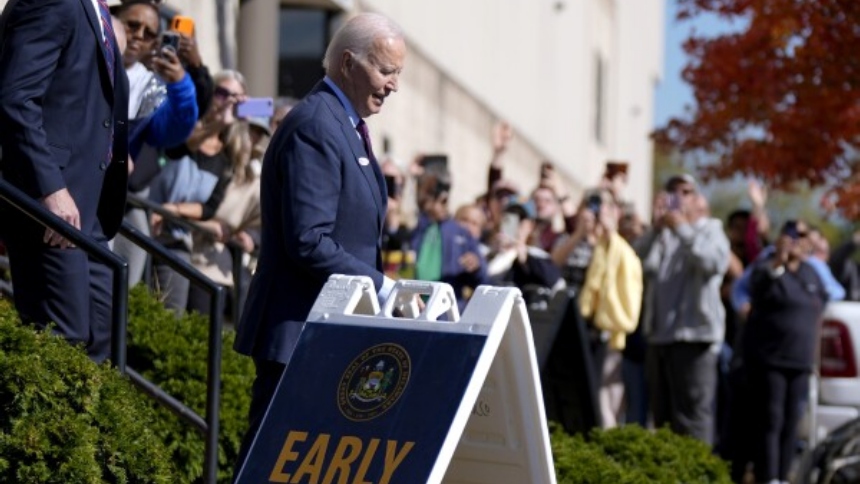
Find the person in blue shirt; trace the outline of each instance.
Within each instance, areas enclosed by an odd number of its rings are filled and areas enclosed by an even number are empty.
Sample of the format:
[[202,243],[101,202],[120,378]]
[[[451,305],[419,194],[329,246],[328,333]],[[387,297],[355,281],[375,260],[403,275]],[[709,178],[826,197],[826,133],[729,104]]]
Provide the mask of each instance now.
[[[796,221],[797,234],[803,245],[806,256],[805,262],[813,268],[822,282],[829,302],[843,300],[846,294],[844,289],[834,276],[827,262],[811,255],[808,238],[811,232],[807,224],[802,221]],[[775,247],[771,245],[763,249],[754,262],[747,267],[742,275],[735,283],[732,289],[732,305],[742,318],[746,319],[750,311],[751,293],[751,278],[753,272],[760,262],[771,258],[775,252]]]

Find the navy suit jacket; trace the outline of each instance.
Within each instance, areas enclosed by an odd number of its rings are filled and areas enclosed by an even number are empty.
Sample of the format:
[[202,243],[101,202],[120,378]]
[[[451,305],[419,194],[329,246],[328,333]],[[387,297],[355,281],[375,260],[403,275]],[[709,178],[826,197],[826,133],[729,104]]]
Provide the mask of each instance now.
[[[108,72],[99,18],[90,0],[10,0],[0,18],[0,139],[3,177],[37,200],[62,188],[68,189],[80,212],[82,232],[112,238],[121,223],[126,198],[128,138],[127,133],[128,83],[120,55],[116,56],[113,72]],[[107,163],[108,153],[112,153],[112,162]]]
[[377,289],[382,287],[381,235],[387,202],[385,182],[377,163],[369,157],[345,110],[334,93],[324,82],[320,82],[306,98],[290,111],[273,137],[264,159],[261,180],[262,237],[259,260],[237,332],[235,348],[238,352],[262,359],[287,363],[312,305],[329,276],[333,274],[364,275],[371,277]]

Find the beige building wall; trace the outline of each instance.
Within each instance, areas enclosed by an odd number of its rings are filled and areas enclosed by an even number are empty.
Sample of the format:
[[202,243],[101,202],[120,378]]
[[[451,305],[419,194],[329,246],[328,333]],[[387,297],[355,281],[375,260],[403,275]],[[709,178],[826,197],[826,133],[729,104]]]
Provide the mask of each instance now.
[[[436,0],[430,3],[399,0],[366,0],[360,3],[367,9],[390,15],[404,27],[414,45],[420,46],[428,59],[466,92],[501,118],[509,120],[520,134],[581,185],[589,186],[597,182],[607,159],[623,159],[631,162],[633,177],[628,195],[645,215],[650,208],[650,183],[652,152],[648,131],[652,130],[654,89],[661,76],[664,0],[564,0],[554,1],[516,0]],[[597,112],[597,55],[602,59],[605,67],[601,139],[596,138],[595,119]],[[511,159],[508,165],[532,165],[532,160]]]
[[[245,0],[240,8],[239,0],[167,0],[166,5],[194,18],[203,57],[213,74],[224,67],[237,67],[247,76],[253,96],[275,95],[277,86],[278,21],[280,5],[321,7],[347,15],[362,10],[378,11],[394,18],[407,32],[410,54],[399,92],[388,100],[383,113],[369,120],[376,146],[381,147],[383,135],[391,140],[392,154],[404,166],[420,153],[448,153],[454,176],[454,203],[468,201],[485,191],[492,125],[499,119],[508,120],[516,130],[515,139],[506,159],[505,176],[516,180],[524,192],[536,184],[539,163],[546,158],[556,163],[568,178],[574,193],[597,182],[607,158],[631,161],[631,184],[627,195],[645,215],[650,208],[652,145],[648,135],[653,127],[655,84],[661,80],[664,0],[468,0],[435,0],[431,2],[402,0]],[[597,57],[605,65],[602,103],[597,103]],[[595,123],[600,108],[602,134],[598,140]]]

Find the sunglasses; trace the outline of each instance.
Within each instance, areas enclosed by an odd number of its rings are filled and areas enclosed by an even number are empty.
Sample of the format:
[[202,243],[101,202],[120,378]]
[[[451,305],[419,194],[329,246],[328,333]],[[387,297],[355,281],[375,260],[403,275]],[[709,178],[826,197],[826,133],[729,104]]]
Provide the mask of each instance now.
[[122,22],[123,23],[130,37],[140,32],[142,37],[145,41],[150,42],[154,41],[158,36],[157,32],[147,28],[142,22],[134,20],[127,20]]
[[241,95],[241,93],[231,91],[221,86],[217,86],[214,90],[214,96],[224,99],[234,99],[238,100]]

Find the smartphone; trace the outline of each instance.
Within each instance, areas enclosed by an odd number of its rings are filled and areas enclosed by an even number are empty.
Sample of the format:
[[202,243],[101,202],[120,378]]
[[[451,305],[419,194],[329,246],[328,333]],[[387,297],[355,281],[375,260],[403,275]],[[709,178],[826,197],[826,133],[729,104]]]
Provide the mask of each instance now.
[[169,31],[163,33],[161,40],[161,51],[169,49],[173,51],[174,53],[178,53],[179,49],[180,35],[175,32]]
[[673,211],[677,211],[681,209],[680,197],[675,193],[669,193],[668,208]]
[[267,118],[272,116],[274,112],[274,102],[273,98],[248,98],[246,101],[238,103],[235,108],[235,114],[237,118],[244,119],[255,117]]
[[586,208],[595,214],[595,216],[599,215],[601,209],[602,203],[602,196],[599,194],[591,194],[586,200]]
[[195,25],[193,19],[189,17],[179,15],[175,15],[171,21],[170,30],[177,32],[186,36],[190,37],[194,35],[194,31]]
[[395,199],[399,197],[400,192],[400,188],[395,177],[390,175],[385,175],[385,180],[387,191],[387,196],[390,198]]
[[545,161],[541,163],[540,170],[540,178],[544,179],[549,178],[551,174],[554,170],[554,166],[549,161]]
[[502,234],[511,240],[517,240],[519,231],[520,217],[516,213],[506,212],[503,216],[500,228]]
[[788,220],[784,225],[782,231],[783,234],[786,235],[792,239],[795,240],[799,239],[799,231],[797,225],[797,221],[793,220]]

